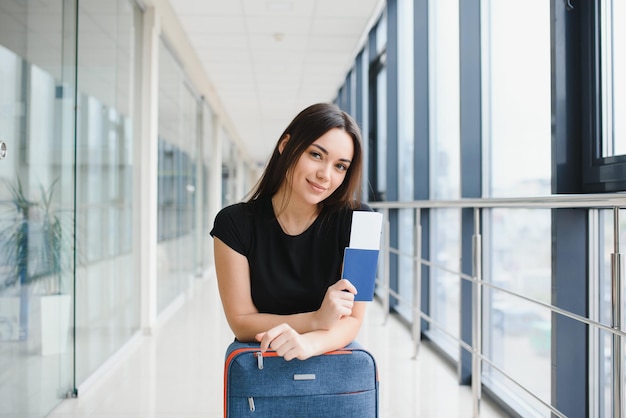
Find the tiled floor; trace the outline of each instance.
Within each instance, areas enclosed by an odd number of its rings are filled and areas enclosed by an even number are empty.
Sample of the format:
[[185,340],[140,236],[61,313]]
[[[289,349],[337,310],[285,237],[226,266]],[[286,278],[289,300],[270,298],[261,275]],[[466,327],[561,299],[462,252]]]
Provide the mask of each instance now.
[[[64,401],[48,417],[53,418],[210,418],[223,416],[223,364],[225,348],[233,337],[223,315],[214,279],[205,279],[197,282],[188,301],[161,326],[154,337],[141,337],[140,342],[117,362],[115,366],[80,393],[78,398]],[[455,371],[423,344],[416,360],[412,358],[413,350],[409,332],[392,317],[386,321],[379,303],[374,302],[370,306],[358,341],[373,353],[377,361],[380,378],[380,414],[381,418],[412,417],[437,418],[472,417],[472,400],[470,387],[457,385]],[[483,399],[479,416],[489,418],[504,416]]]

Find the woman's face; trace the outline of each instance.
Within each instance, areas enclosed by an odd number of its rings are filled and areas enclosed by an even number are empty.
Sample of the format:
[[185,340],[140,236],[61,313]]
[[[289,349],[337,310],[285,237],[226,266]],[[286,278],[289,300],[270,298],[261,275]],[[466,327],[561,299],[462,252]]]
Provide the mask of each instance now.
[[306,149],[290,172],[288,177],[291,181],[291,199],[296,199],[303,203],[314,205],[319,203],[328,197],[341,185],[345,178],[354,154],[354,145],[351,136],[343,130],[338,128],[333,128],[316,140]]

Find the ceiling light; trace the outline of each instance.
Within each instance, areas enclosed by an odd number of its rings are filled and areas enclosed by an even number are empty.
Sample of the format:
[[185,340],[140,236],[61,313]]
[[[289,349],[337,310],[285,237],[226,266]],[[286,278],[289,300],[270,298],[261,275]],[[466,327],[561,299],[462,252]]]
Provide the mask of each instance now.
[[284,39],[284,33],[277,32],[273,34],[273,37],[275,41],[280,42]]
[[268,1],[267,6],[268,11],[275,12],[285,12],[292,11],[293,9],[293,5],[292,1],[288,0],[272,0]]

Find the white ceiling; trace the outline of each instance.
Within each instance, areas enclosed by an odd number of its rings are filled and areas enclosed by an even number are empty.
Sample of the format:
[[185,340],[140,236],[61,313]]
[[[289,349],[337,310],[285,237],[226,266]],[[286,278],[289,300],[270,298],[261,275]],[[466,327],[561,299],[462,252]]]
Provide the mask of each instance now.
[[293,117],[302,109],[312,103],[333,100],[364,41],[367,33],[379,14],[385,1],[377,0],[169,0],[218,95],[219,99],[237,131],[237,135],[250,157],[259,165],[265,164],[279,136]]

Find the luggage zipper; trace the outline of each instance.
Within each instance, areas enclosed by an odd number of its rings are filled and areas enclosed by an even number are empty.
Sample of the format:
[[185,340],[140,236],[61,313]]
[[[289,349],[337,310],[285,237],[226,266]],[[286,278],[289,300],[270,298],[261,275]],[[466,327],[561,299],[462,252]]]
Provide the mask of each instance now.
[[255,352],[254,355],[257,359],[257,365],[259,370],[262,370],[263,368],[263,356],[262,352],[258,351],[260,352]]
[[254,402],[253,397],[248,397],[249,408],[251,412],[255,412],[255,406]]

